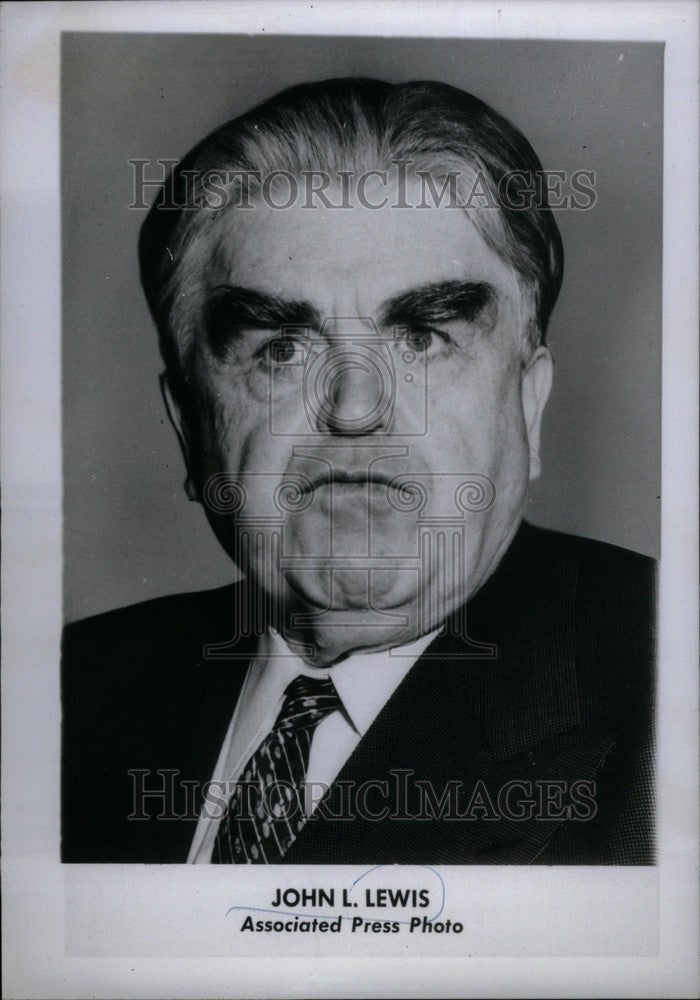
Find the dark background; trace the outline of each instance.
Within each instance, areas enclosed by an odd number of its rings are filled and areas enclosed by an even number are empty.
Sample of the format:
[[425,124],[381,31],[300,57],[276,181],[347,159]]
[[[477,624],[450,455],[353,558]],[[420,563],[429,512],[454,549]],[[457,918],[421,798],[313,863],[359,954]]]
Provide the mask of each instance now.
[[155,333],[138,281],[136,243],[144,211],[132,210],[132,159],[179,158],[215,127],[282,88],[301,81],[353,74],[395,81],[437,79],[473,92],[513,121],[531,141],[546,170],[595,170],[597,202],[593,210],[557,212],[566,252],[565,280],[549,333],[557,370],[543,429],[543,476],[532,488],[527,516],[537,524],[602,539],[654,556],[659,555],[663,45],[594,42],[457,40],[346,37],[106,34],[63,35],[62,124],[63,198],[63,348],[65,611],[67,621],[159,595],[226,584],[237,574],[211,533],[200,505],[188,503],[182,489],[184,471],[176,439],[168,424],[157,383],[161,364]]

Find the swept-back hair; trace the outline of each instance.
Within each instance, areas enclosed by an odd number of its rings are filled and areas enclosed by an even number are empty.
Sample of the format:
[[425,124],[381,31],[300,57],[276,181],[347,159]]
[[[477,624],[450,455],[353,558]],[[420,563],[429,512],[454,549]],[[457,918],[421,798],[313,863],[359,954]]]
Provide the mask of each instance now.
[[[410,163],[412,171],[426,171],[437,183],[456,172],[463,188],[479,176],[488,186],[498,204],[470,206],[470,218],[488,244],[515,272],[529,309],[521,346],[524,356],[545,340],[547,325],[563,279],[563,251],[559,231],[547,201],[546,187],[534,200],[518,196],[542,173],[541,165],[529,142],[511,123],[479,99],[455,87],[435,82],[388,83],[369,79],[336,79],[293,86],[217,129],[194,148],[173,170],[153,203],[141,231],[139,251],[142,284],[159,332],[163,357],[171,374],[187,377],[188,352],[197,332],[205,293],[206,269],[213,251],[208,236],[213,218],[225,211],[237,211],[229,203],[213,209],[208,203],[198,207],[197,191],[202,179],[213,172],[228,174],[239,189],[257,178],[284,171],[295,177],[306,171],[335,173],[345,171],[387,170],[400,161]],[[499,198],[503,179],[508,179],[508,199]]]

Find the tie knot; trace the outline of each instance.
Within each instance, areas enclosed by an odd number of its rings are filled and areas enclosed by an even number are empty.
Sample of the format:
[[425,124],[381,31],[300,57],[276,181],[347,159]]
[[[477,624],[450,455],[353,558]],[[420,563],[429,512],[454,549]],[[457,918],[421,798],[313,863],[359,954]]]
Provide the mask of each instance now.
[[333,684],[329,678],[315,678],[299,675],[286,688],[284,701],[275,728],[284,730],[314,727],[327,715],[341,707],[341,703]]

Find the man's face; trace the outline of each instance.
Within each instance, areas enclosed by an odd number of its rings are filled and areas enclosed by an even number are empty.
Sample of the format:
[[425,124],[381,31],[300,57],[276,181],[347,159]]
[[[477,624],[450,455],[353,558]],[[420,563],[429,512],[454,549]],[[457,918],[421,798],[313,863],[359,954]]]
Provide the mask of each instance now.
[[[206,302],[194,352],[195,424],[183,427],[198,494],[225,549],[274,601],[273,618],[291,634],[310,634],[292,615],[306,613],[318,659],[331,660],[351,649],[391,646],[433,629],[479,587],[495,566],[518,527],[537,450],[540,414],[549,388],[551,358],[542,349],[523,367],[520,347],[527,316],[515,273],[491,250],[463,211],[448,209],[291,208],[281,211],[260,203],[252,211],[231,210],[211,227],[211,257],[205,270]],[[222,482],[240,484],[242,500],[227,512]]]

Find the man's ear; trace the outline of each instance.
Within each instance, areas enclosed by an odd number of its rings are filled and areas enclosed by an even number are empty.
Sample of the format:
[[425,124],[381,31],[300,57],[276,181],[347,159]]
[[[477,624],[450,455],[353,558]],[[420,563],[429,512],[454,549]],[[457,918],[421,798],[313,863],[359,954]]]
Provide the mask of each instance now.
[[187,472],[184,487],[189,500],[196,501],[200,498],[192,475],[191,452],[190,442],[191,438],[191,430],[181,401],[166,372],[161,374],[160,379],[161,390],[169,418],[176,432],[182,450]]
[[541,472],[540,451],[540,433],[542,416],[552,385],[554,363],[550,352],[546,346],[540,346],[533,354],[524,369],[521,378],[521,389],[523,410],[528,438],[530,458],[530,481],[538,478]]

